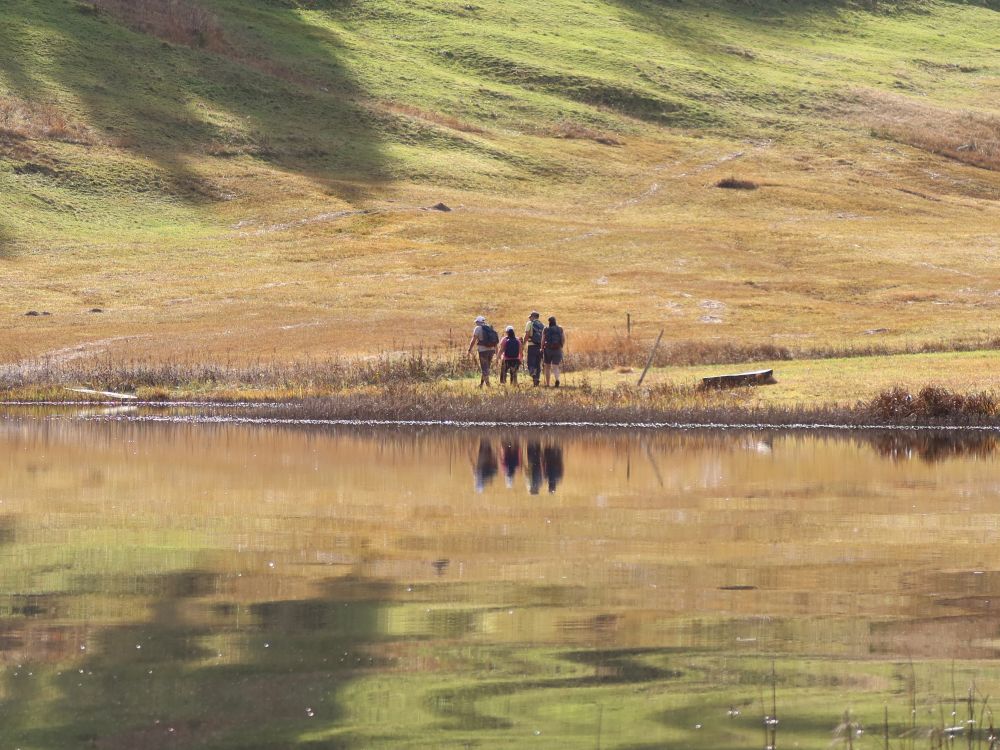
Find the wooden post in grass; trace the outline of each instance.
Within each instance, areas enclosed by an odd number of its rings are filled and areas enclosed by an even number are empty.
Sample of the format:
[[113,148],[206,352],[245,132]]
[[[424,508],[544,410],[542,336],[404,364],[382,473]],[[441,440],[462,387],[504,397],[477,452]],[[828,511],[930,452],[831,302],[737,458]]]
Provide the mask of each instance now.
[[627,326],[627,337],[631,339],[631,317],[630,313],[626,312]]
[[646,364],[637,384],[640,387],[653,361],[657,349],[660,343],[664,330],[665,329],[661,329],[652,349]]

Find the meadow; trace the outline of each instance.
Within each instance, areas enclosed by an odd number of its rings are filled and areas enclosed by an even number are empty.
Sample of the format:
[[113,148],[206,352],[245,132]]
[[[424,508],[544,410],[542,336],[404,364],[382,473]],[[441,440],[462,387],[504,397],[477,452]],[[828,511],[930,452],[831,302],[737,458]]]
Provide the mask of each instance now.
[[[458,357],[480,312],[499,325],[520,324],[532,307],[559,316],[580,370],[639,366],[658,330],[666,330],[662,366],[994,348],[1000,276],[996,262],[1000,69],[995,51],[1000,15],[991,7],[939,1],[886,4],[617,0],[486,5],[386,0],[366,2],[223,0],[121,3],[114,0],[14,0],[0,9],[0,258],[0,359],[6,373],[81,365],[98,372],[107,362],[193,363],[206,369],[400,355],[420,349]],[[905,378],[910,360],[878,359],[878,369]],[[959,389],[981,389],[984,372],[972,370]]]

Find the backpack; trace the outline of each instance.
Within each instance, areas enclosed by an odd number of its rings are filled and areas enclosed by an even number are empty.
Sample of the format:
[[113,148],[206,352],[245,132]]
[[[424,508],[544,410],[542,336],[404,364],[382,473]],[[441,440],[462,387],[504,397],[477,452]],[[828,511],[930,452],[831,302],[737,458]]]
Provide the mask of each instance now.
[[540,346],[542,342],[542,336],[545,326],[541,321],[536,320],[531,323],[532,328],[530,335],[530,339],[533,344],[537,346]]
[[508,337],[504,339],[503,346],[503,352],[505,359],[514,360],[518,359],[520,351],[520,343],[516,338]]
[[558,349],[562,348],[564,341],[563,330],[558,326],[551,326],[546,329],[546,341],[548,348],[554,349]]
[[481,324],[481,330],[479,343],[484,346],[496,346],[499,342],[499,337],[495,329],[491,326],[485,323]]

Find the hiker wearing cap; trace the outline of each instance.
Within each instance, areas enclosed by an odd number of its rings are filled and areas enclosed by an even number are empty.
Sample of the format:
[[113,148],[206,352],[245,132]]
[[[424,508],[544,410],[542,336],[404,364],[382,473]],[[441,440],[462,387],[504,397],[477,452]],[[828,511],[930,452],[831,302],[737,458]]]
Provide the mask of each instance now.
[[477,348],[481,371],[480,387],[490,385],[489,380],[490,367],[499,342],[499,337],[497,333],[487,322],[484,316],[478,316],[475,320],[475,326],[467,352],[471,355],[473,347]]
[[499,352],[501,360],[500,383],[505,384],[509,372],[511,385],[517,386],[517,376],[521,361],[522,344],[516,337],[516,333],[513,326],[508,325],[505,330],[505,337],[500,341]]
[[556,317],[548,317],[549,326],[544,329],[542,340],[542,347],[545,382],[547,388],[550,384],[550,374],[554,374],[554,384],[557,389],[560,385],[560,368],[563,356],[563,349],[565,342],[565,335],[562,328],[556,324]]
[[540,314],[536,311],[532,311],[526,324],[523,341],[526,357],[526,364],[528,372],[532,378],[534,387],[539,385],[542,367],[542,341],[545,325],[539,320]]

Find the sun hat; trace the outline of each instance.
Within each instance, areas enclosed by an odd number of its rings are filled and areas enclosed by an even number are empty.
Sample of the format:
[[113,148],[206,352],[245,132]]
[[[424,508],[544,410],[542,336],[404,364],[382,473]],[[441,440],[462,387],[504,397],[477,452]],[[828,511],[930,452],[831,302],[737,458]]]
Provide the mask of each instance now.
[[481,324],[486,322],[486,318],[480,315],[476,317],[475,322],[477,324]]
[[529,317],[540,317],[540,313],[538,311],[534,311],[534,309],[529,315]]
[[505,327],[505,332],[514,332],[515,330],[513,326],[509,325]]

